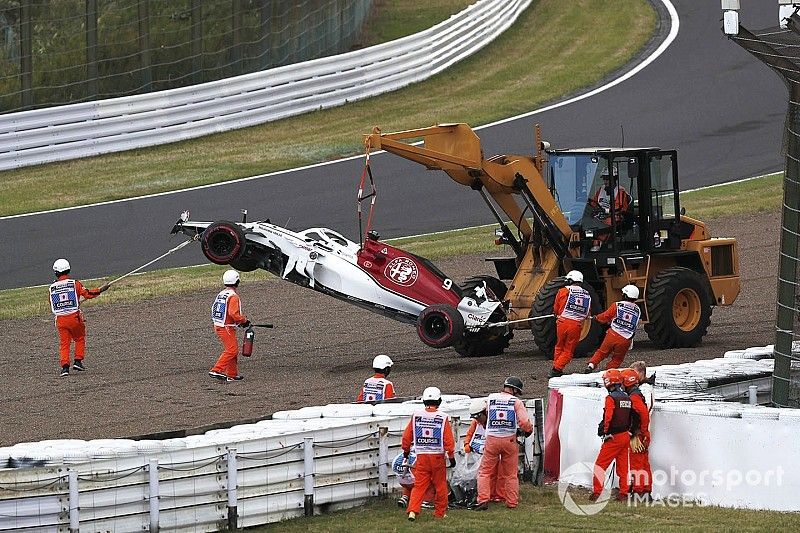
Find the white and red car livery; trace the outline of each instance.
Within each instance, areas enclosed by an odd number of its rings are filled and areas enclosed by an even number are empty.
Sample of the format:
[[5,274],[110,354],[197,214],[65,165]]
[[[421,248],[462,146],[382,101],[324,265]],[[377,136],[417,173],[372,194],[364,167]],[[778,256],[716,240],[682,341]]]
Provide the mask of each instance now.
[[460,286],[425,259],[380,241],[376,233],[370,232],[362,246],[327,228],[310,228],[296,233],[268,222],[205,222],[189,221],[186,213],[174,226],[172,232],[199,237],[205,255],[212,263],[229,265],[240,271],[266,270],[283,279],[313,289],[394,319],[416,325],[419,338],[428,345],[437,348],[454,347],[460,354],[470,356],[500,354],[507,346],[512,334],[506,325],[490,325],[507,319],[501,300],[505,294],[505,287],[499,280],[486,276],[471,278]]

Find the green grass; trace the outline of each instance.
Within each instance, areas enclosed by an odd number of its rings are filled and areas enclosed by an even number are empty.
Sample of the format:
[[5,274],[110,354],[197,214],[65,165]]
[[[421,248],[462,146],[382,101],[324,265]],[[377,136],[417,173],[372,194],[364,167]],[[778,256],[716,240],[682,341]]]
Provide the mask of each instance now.
[[[361,153],[363,135],[379,124],[384,131],[414,128],[442,122],[466,122],[475,126],[531,110],[598,81],[630,60],[651,37],[657,19],[651,6],[643,0],[539,0],[524,12],[513,27],[480,52],[427,81],[378,97],[263,125],[169,145],[5,172],[0,180],[0,216],[129,197],[230,180]],[[442,7],[440,20],[447,17],[455,5],[447,2],[427,2],[428,8]],[[392,2],[392,9],[409,3]]]
[[782,205],[783,193],[782,185],[783,173],[777,173],[765,177],[737,183],[727,184],[683,194],[681,198],[681,205],[686,208],[687,216],[702,220],[734,215],[772,211],[776,210]]
[[[82,308],[90,308],[94,306],[108,306],[116,303],[155,298],[163,296],[194,292],[202,289],[219,287],[222,274],[228,267],[216,265],[202,265],[193,267],[167,269],[131,276],[121,281],[99,297],[95,299],[85,301],[81,304]],[[5,299],[0,306],[0,319],[20,318],[47,315],[51,313],[46,286],[2,290],[0,294]],[[248,282],[255,282],[275,278],[264,270],[245,274]],[[98,287],[118,276],[97,279],[81,280],[88,289]]]
[[[601,513],[588,517],[573,515],[564,509],[553,486],[542,488],[522,485],[520,493],[520,505],[515,511],[501,506],[495,506],[484,512],[451,509],[444,520],[433,521],[431,510],[425,510],[415,523],[409,523],[404,512],[396,507],[393,499],[374,499],[361,507],[314,517],[289,520],[277,524],[251,529],[256,533],[269,531],[296,532],[334,532],[373,531],[377,529],[396,532],[417,531],[465,532],[590,530],[607,532],[614,531],[790,531],[800,529],[800,514],[731,509],[715,507],[627,507],[625,503],[611,502]],[[588,502],[588,494],[574,494],[571,490],[570,494],[579,504]]]
[[[724,215],[731,216],[778,210],[781,204],[782,196],[782,173],[739,183],[728,184],[682,194],[681,199],[688,216],[705,221]],[[87,301],[84,305],[109,305],[117,302],[151,298],[172,294],[185,293],[207,288],[219,287],[219,278],[226,267],[211,265],[161,270],[127,278],[97,299]],[[491,225],[390,240],[392,244],[413,253],[432,260],[472,253],[493,253],[497,248],[494,244],[495,225]],[[0,319],[20,318],[47,315],[50,311],[44,287],[29,287],[0,291]],[[263,271],[243,274],[248,282],[275,278]],[[113,277],[86,281],[87,285],[99,286]],[[443,173],[440,179],[449,179]]]

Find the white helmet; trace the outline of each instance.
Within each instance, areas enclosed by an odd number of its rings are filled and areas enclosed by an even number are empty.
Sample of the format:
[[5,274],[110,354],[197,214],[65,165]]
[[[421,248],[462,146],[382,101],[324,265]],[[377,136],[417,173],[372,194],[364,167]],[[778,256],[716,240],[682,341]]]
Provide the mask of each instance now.
[[571,270],[566,274],[565,278],[568,280],[579,283],[582,283],[584,280],[583,274],[579,271],[575,270]]
[[372,366],[373,369],[384,369],[388,367],[393,367],[393,361],[387,355],[379,354],[373,359]]
[[437,401],[441,400],[441,392],[439,388],[435,387],[428,387],[423,391],[422,400],[425,401]]
[[487,409],[487,400],[484,398],[477,398],[473,399],[469,407],[469,411],[470,417],[474,417]]
[[53,271],[58,273],[65,272],[71,269],[69,262],[65,259],[61,258],[55,261],[53,265]]
[[635,285],[629,284],[621,288],[621,291],[627,298],[632,299],[636,299],[639,297],[640,293],[639,289]]
[[223,284],[227,286],[232,285],[236,285],[240,280],[239,273],[235,270],[231,269],[226,271],[223,275]]

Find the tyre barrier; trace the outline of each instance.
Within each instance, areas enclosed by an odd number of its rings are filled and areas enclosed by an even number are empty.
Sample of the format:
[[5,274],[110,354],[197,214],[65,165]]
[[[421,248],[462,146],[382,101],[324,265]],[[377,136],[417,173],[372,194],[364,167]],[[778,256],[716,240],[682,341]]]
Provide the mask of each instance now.
[[[45,530],[138,531],[211,531],[249,527],[318,512],[360,505],[368,498],[399,488],[389,464],[399,451],[401,436],[411,414],[421,408],[421,401],[413,400],[402,403],[372,404],[331,404],[277,412],[271,419],[208,431],[203,434],[162,440],[142,439],[49,440],[0,448],[0,531],[27,529]],[[443,395],[441,409],[450,415],[458,450],[463,448],[461,437],[469,424],[469,395]],[[522,465],[536,464],[534,436],[528,438],[522,452]],[[541,399],[526,402],[532,419],[536,420],[534,405],[542,405]]]
[[[651,403],[651,444],[648,455],[653,472],[653,497],[669,501],[694,501],[704,505],[784,511],[800,511],[800,500],[796,496],[800,488],[800,457],[796,452],[796,436],[800,430],[800,409],[783,409],[739,403],[750,384],[761,384],[770,377],[774,364],[771,345],[726,352],[725,357],[676,365],[666,365],[648,368],[648,373],[656,372],[655,386],[641,385],[642,392]],[[601,384],[601,374],[570,375],[549,379],[550,404],[556,406],[558,413],[549,413],[544,427],[551,448],[545,448],[546,475],[558,480],[562,471],[566,477],[561,481],[590,488],[593,482],[589,470],[572,468],[581,463],[593,463],[600,449],[601,439],[597,438],[597,423],[602,417],[606,391]],[[800,370],[800,365],[792,363],[793,370]],[[613,479],[612,486],[618,486],[618,480]]]

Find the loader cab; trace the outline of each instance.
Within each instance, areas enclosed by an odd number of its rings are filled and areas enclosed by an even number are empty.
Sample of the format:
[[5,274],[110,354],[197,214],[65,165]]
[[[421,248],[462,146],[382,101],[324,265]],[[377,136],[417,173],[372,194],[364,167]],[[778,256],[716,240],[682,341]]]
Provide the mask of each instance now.
[[679,248],[681,239],[672,237],[680,214],[677,172],[677,155],[675,151],[666,151],[654,148],[621,149],[591,148],[587,149],[548,151],[547,179],[552,193],[573,230],[580,234],[580,256],[585,257],[614,256],[632,252],[640,254]]

